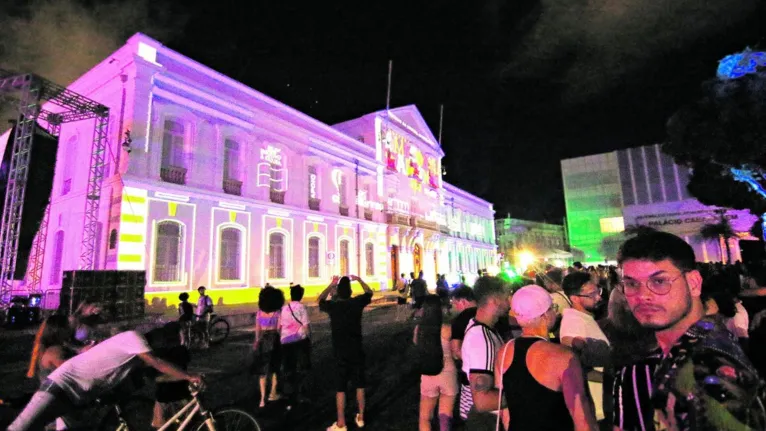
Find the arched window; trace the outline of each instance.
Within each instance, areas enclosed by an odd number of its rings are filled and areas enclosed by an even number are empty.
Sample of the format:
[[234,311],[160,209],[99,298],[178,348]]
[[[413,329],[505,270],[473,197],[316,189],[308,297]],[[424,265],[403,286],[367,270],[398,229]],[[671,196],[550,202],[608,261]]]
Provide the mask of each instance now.
[[109,249],[112,250],[116,248],[118,239],[118,234],[116,229],[112,229],[110,233],[109,240]]
[[229,180],[240,180],[240,147],[238,142],[233,140],[227,139],[224,144],[224,179]]
[[313,236],[308,239],[308,278],[320,278],[320,238],[316,236]]
[[286,260],[285,251],[285,236],[283,233],[275,232],[269,235],[269,268],[268,277],[271,279],[283,279],[286,277],[285,264]]
[[181,281],[182,261],[182,251],[183,228],[181,224],[173,221],[164,221],[157,224],[156,231],[156,239],[154,269],[154,281],[159,282],[168,282]]
[[241,280],[241,255],[242,251],[241,230],[233,227],[227,227],[220,230],[219,263],[219,276],[220,280]]
[[54,237],[53,258],[53,262],[51,266],[50,279],[49,277],[50,284],[57,284],[61,282],[62,272],[63,247],[64,245],[64,231],[57,231]]
[[365,274],[368,276],[374,276],[374,244],[369,242],[365,244]]
[[348,239],[344,239],[340,241],[339,247],[339,251],[340,275],[349,275],[349,250],[350,244]]

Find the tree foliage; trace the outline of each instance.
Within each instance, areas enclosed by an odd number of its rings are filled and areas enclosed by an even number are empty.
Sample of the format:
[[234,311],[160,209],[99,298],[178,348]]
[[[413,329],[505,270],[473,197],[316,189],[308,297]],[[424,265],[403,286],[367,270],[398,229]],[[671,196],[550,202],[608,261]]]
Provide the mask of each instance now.
[[766,213],[766,197],[744,182],[738,181],[732,173],[732,169],[745,170],[761,187],[766,188],[766,72],[761,71],[735,79],[714,79],[703,84],[700,96],[697,100],[682,108],[671,117],[667,125],[667,140],[663,145],[663,151],[672,156],[677,163],[692,168],[692,174],[688,187],[691,194],[704,204],[748,210],[757,215]]

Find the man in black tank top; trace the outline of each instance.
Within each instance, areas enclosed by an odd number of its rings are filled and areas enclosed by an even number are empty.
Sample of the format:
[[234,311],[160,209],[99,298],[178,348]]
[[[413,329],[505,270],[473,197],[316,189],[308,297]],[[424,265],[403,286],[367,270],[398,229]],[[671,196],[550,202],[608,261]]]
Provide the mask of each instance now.
[[512,312],[522,329],[522,336],[505,345],[499,352],[495,372],[496,385],[502,387],[504,400],[508,410],[508,421],[505,428],[515,431],[543,431],[598,430],[594,412],[587,398],[581,364],[570,348],[548,342],[548,334],[556,322],[556,314],[550,294],[543,287],[533,285],[524,287],[515,293],[512,299]]

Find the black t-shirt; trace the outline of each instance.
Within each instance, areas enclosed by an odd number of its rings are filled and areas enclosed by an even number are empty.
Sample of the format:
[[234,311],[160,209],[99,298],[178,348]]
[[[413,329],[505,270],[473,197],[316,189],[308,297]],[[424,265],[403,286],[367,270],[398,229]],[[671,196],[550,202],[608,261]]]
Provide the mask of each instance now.
[[428,294],[427,286],[425,280],[421,279],[416,279],[412,281],[410,286],[412,298],[426,297]]
[[[169,382],[157,382],[155,388],[156,388],[155,395],[157,401],[165,403],[187,399],[190,397],[188,389],[189,382],[185,381],[173,381]],[[183,370],[187,370],[191,357],[188,348],[184,346],[176,346],[171,348],[159,349],[154,352],[156,356],[174,365]]]
[[469,321],[475,317],[477,312],[477,307],[471,307],[464,310],[457,315],[453,320],[451,326],[451,340],[463,340],[464,338],[465,331],[468,325]]
[[330,317],[333,348],[336,354],[345,355],[357,355],[362,353],[362,334],[361,321],[363,309],[371,303],[372,293],[364,293],[364,294],[345,300],[324,300],[320,301],[319,306],[320,310],[327,313]]
[[193,317],[194,313],[193,305],[188,302],[182,302],[180,303],[181,313],[179,319],[181,321],[191,321]]

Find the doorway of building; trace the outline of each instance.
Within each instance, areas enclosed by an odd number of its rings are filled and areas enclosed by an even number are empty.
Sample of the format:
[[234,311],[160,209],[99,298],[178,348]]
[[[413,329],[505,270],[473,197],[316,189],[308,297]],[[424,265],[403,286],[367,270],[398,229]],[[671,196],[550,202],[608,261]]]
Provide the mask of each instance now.
[[413,263],[414,273],[416,278],[420,272],[422,268],[422,249],[419,244],[415,244],[413,251]]
[[399,252],[397,245],[392,245],[391,248],[390,263],[391,271],[392,289],[396,287],[396,285],[399,275],[399,262],[398,258]]

